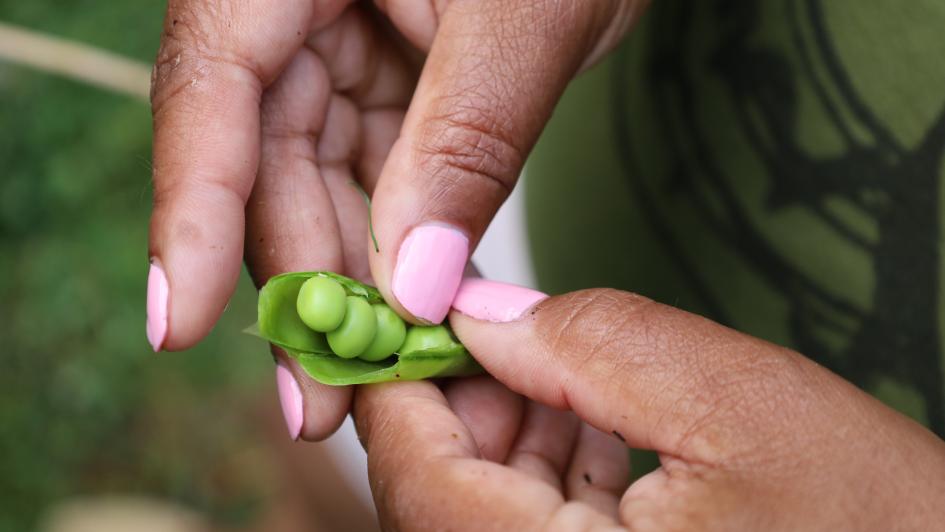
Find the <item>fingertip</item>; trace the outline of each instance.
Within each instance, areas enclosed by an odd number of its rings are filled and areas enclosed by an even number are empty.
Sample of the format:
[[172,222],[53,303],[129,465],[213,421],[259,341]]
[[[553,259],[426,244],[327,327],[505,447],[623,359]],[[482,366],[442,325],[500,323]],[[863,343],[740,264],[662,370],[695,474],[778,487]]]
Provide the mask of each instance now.
[[549,296],[536,290],[516,285],[478,278],[466,278],[461,283],[452,302],[452,307],[459,312],[474,319],[494,323],[502,323],[514,321],[520,318],[537,304]]
[[404,319],[417,324],[439,324],[446,317],[471,253],[499,201],[460,179],[451,181],[416,161],[416,147],[409,138],[402,137],[394,143],[383,169],[373,196],[372,211],[373,237],[378,247],[369,257],[373,278],[389,303]]
[[285,421],[291,439],[313,442],[324,440],[330,436],[339,428],[350,409],[353,391],[351,386],[329,386],[318,382],[309,377],[296,362],[279,348],[273,347],[272,351],[276,360],[276,369],[277,387]]
[[[242,215],[239,219],[239,234],[232,234],[231,225],[224,223],[196,231],[187,238],[182,238],[164,246],[159,256],[153,260],[159,266],[152,271],[156,277],[154,297],[151,290],[151,274],[149,273],[148,320],[151,343],[167,351],[178,351],[191,348],[205,338],[222,315],[238,282],[242,264]],[[151,318],[153,310],[155,319]]]
[[[554,344],[553,339],[562,332],[560,319],[551,319],[544,314],[556,314],[557,300],[535,290],[509,284],[465,279],[449,316],[450,326],[457,337],[487,372],[512,390],[533,400],[557,409],[570,409],[573,383],[568,365],[558,358],[555,350],[549,348],[549,343]],[[501,321],[514,316],[510,321]]]
[[461,281],[469,255],[469,238],[459,229],[448,224],[428,223],[414,228],[409,232],[399,248],[392,276],[391,291],[402,307],[414,317],[427,324],[440,324],[446,316]]
[[166,338],[168,323],[168,301],[169,287],[166,275],[157,258],[151,258],[147,284],[146,321],[146,336],[154,352],[161,351]]
[[299,384],[283,360],[278,359],[276,369],[276,380],[280,403],[286,425],[289,433],[289,437],[293,440],[298,440],[300,435],[303,423],[303,410],[304,412],[303,399]]
[[150,225],[150,255],[167,280],[166,315],[167,326],[161,348],[170,352],[190,348],[205,337],[222,314],[238,282],[243,260],[245,195],[225,182],[209,179],[204,174],[161,172],[155,171],[154,207]]
[[305,413],[300,439],[311,442],[321,441],[334,434],[341,425],[349,412],[353,395],[353,390],[351,386],[328,386],[314,381],[306,376],[307,386],[302,386],[305,403]]
[[[375,193],[371,211],[372,231],[368,236],[370,270],[376,285],[393,309],[407,321],[417,324],[439,324],[444,320],[464,274],[472,248],[469,232],[461,225],[438,219],[417,219],[420,206],[416,203],[423,198],[401,187],[392,186],[382,179]],[[392,154],[398,150],[395,144]]]

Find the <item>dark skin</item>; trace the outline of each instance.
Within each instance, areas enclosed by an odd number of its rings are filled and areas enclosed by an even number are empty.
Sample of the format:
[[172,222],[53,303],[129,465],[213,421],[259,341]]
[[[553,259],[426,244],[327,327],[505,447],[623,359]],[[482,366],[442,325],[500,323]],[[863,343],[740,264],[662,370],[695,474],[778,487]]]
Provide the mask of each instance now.
[[[612,48],[642,12],[646,2],[622,1],[390,0],[375,3],[299,0],[171,0],[153,81],[155,202],[149,254],[166,274],[169,286],[167,335],[156,348],[180,351],[208,334],[234,289],[244,257],[257,284],[283,271],[330,270],[375,283],[398,314],[417,322],[390,290],[397,249],[411,228],[432,221],[449,224],[467,236],[472,250],[509,191],[568,81]],[[934,494],[945,493],[945,443],[802,356],[676,310],[615,291],[592,291],[548,299],[519,321],[503,324],[479,322],[454,312],[450,318],[458,335],[493,376],[451,382],[442,389],[425,382],[358,387],[354,413],[368,450],[371,478],[382,522],[387,529],[595,529],[922,528],[944,522]],[[351,407],[353,389],[321,386],[286,359],[303,397],[301,439],[318,440],[332,433]],[[626,445],[658,450],[663,467],[629,487]],[[378,253],[368,237],[368,211],[352,180],[371,194]]]
[[[945,490],[945,443],[925,428],[893,410],[798,353],[752,338],[699,317],[636,295],[612,290],[590,290],[547,299],[516,321],[499,324],[476,320],[454,311],[449,319],[460,339],[501,385],[553,410],[550,416],[574,414],[587,425],[550,430],[526,465],[515,446],[533,438],[527,419],[503,415],[499,410],[472,420],[463,416],[449,386],[444,393],[427,382],[361,386],[355,396],[355,417],[368,453],[372,484],[382,523],[394,530],[800,530],[922,530],[942,525],[945,512],[940,500]],[[627,446],[657,450],[662,466],[627,487]],[[519,434],[507,454],[498,436]],[[506,424],[502,429],[484,427],[481,420],[491,418]]]

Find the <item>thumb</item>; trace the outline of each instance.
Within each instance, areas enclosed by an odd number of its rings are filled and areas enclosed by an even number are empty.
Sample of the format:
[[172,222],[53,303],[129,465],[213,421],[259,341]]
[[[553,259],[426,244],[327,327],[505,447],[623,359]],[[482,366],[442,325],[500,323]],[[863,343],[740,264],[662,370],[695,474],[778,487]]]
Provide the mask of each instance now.
[[942,443],[934,434],[799,354],[737,332],[700,317],[627,292],[595,289],[548,298],[537,292],[500,283],[468,279],[459,288],[450,321],[458,337],[489,372],[510,389],[549,406],[572,410],[596,429],[611,433],[635,447],[659,451],[661,466],[634,483],[620,500],[619,517],[631,530],[770,529],[775,526],[790,529],[891,528],[884,520],[925,515],[912,506],[905,513],[877,505],[876,491],[889,489],[887,500],[914,501],[913,493],[933,493]]
[[[532,290],[478,279],[465,279],[458,291],[450,321],[456,334],[487,371],[512,390],[549,406],[568,409],[596,428],[626,441],[631,447],[651,449],[690,461],[715,463],[785,430],[782,424],[800,413],[792,397],[812,397],[829,380],[841,381],[798,354],[742,334],[706,319],[633,294],[609,289],[587,290],[550,298]],[[809,424],[831,424],[835,419],[803,412]]]
[[445,318],[469,256],[497,210],[513,188],[527,156],[569,80],[602,40],[615,42],[617,34],[609,28],[626,26],[613,20],[630,20],[636,12],[620,2],[580,2],[567,7],[553,1],[519,2],[484,0],[475,2],[451,2],[441,11],[426,63],[397,141],[393,146],[375,189],[372,215],[378,252],[371,256],[372,276],[387,300],[404,316],[419,322],[439,323]]

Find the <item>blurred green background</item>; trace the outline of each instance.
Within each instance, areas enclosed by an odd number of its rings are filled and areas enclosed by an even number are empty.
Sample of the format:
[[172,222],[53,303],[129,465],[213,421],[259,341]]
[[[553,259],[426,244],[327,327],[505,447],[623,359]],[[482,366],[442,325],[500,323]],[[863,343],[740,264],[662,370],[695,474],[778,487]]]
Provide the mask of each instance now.
[[[144,494],[180,502],[229,524],[244,521],[254,513],[262,495],[265,460],[258,451],[261,437],[246,420],[257,407],[252,399],[272,391],[272,364],[262,344],[238,332],[253,321],[255,293],[245,275],[235,298],[212,335],[198,347],[184,354],[151,353],[144,334],[148,219],[150,211],[150,113],[146,102],[0,61],[0,163],[0,351],[0,530],[33,530],[51,504],[69,497],[119,493]],[[149,64],[154,57],[161,29],[163,2],[30,1],[0,0],[0,21],[97,46]]]

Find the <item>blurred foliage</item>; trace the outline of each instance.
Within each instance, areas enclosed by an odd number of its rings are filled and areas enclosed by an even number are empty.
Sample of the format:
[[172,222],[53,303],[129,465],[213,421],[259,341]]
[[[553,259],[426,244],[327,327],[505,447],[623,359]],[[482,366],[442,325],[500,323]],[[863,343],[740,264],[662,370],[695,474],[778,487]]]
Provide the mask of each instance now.
[[[119,493],[151,494],[176,500],[232,523],[248,518],[260,499],[266,465],[257,452],[260,438],[249,418],[255,408],[252,398],[271,392],[272,364],[262,344],[238,332],[253,320],[255,293],[245,276],[221,323],[207,340],[186,354],[152,354],[144,336],[148,217],[150,212],[150,114],[146,103],[0,62],[0,245],[0,494],[0,530],[30,530],[47,505],[66,496]],[[161,29],[163,2],[31,1],[0,0],[0,20],[102,47],[147,62],[154,56]]]

